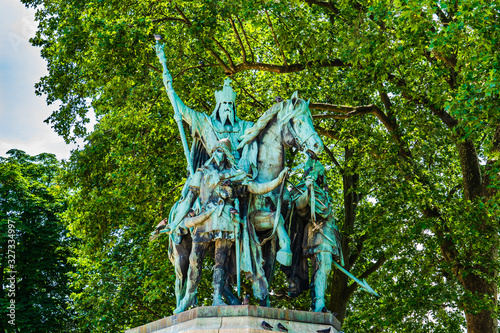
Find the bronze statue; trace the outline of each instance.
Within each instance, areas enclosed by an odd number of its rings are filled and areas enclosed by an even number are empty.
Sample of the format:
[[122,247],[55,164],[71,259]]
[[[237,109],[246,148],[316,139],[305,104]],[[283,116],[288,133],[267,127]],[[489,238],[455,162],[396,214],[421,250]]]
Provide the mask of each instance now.
[[[273,278],[276,260],[284,267],[290,266],[295,271],[290,238],[283,221],[289,206],[283,198],[287,190],[284,184],[287,171],[285,167],[285,149],[294,147],[309,157],[307,174],[301,183],[292,191],[297,216],[308,219],[307,226],[299,233],[305,232],[305,240],[298,245],[315,263],[313,299],[315,311],[325,311],[324,295],[327,276],[334,264],[370,292],[374,291],[364,281],[360,282],[333,260],[338,257],[342,258],[340,251],[340,236],[333,220],[332,205],[323,180],[324,167],[314,159],[323,151],[323,143],[314,128],[308,101],[299,98],[296,91],[288,101],[280,99],[254,123],[237,118],[235,106],[236,93],[230,85],[230,79],[226,78],[223,88],[215,93],[216,105],[211,116],[193,110],[186,106],[174,91],[160,39],[157,35],[157,43],[155,48],[163,70],[163,82],[174,110],[174,118],[177,122],[188,167],[188,175],[179,199],[173,206],[168,217],[158,225],[156,233],[169,232],[169,258],[174,266],[176,274],[175,292],[177,301],[176,313],[182,312],[195,302],[197,286],[200,280],[203,260],[210,244],[215,244],[215,265],[213,277],[214,294],[213,305],[225,305],[222,296],[231,304],[242,304],[233,294],[227,278],[229,268],[235,266],[239,296],[241,271],[252,283],[254,296],[261,301],[260,305],[269,305],[268,286]],[[193,142],[189,151],[181,120],[190,125]],[[228,255],[233,248],[236,253],[231,259],[232,266],[228,262]]]

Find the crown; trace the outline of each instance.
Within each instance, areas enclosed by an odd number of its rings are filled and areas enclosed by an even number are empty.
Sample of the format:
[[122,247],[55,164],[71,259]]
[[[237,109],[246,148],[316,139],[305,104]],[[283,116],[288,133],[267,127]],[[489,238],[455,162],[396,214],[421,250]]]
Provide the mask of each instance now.
[[216,103],[218,104],[223,102],[226,101],[226,102],[230,101],[234,104],[235,104],[236,94],[232,88],[230,84],[231,81],[230,78],[226,78],[224,82],[223,90],[215,92]]

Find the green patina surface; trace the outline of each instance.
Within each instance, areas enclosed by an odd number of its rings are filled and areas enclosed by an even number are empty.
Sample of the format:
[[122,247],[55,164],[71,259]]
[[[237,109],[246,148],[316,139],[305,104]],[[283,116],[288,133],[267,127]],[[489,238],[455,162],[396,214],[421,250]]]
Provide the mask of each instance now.
[[[180,198],[174,205],[168,218],[158,225],[157,233],[167,232],[170,240],[169,255],[176,272],[176,291],[177,307],[173,314],[179,314],[196,304],[197,287],[200,280],[203,261],[210,244],[215,244],[213,280],[214,291],[213,306],[242,304],[229,283],[231,275],[236,275],[238,297],[240,294],[240,283],[242,273],[251,283],[254,297],[263,305],[269,305],[269,286],[272,281],[277,261],[284,268],[292,266],[290,272],[295,272],[301,257],[313,259],[315,263],[311,277],[312,284],[313,312],[326,312],[325,297],[328,276],[335,260],[342,260],[339,232],[333,217],[334,208],[324,182],[324,167],[316,158],[323,150],[323,144],[313,126],[309,103],[299,98],[295,92],[289,100],[281,100],[270,108],[254,123],[239,119],[236,114],[236,93],[232,88],[230,79],[226,78],[222,90],[215,92],[216,106],[211,115],[195,111],[185,105],[173,89],[172,77],[167,68],[163,46],[158,37],[155,49],[163,69],[163,81],[174,110],[174,118],[177,122],[187,161],[188,175]],[[302,180],[289,191],[286,186],[285,150],[292,147],[307,157]],[[302,229],[293,231],[304,239],[295,249],[291,249],[290,230],[285,229],[284,212],[291,210],[303,223]],[[193,143],[189,151],[181,120],[189,124]],[[228,313],[235,315],[250,308],[227,308]],[[375,293],[366,283],[355,279],[367,291]],[[293,274],[287,274],[289,280],[295,284]],[[312,315],[300,314],[308,322]],[[228,258],[233,246],[236,254]],[[262,308],[250,311],[269,311]]]

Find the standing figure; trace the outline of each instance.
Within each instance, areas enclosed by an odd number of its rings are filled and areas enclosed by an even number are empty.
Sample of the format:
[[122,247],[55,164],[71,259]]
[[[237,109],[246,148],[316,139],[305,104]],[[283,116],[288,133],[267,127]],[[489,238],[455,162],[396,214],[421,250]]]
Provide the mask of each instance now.
[[330,272],[334,260],[342,260],[341,243],[340,234],[334,221],[333,212],[333,206],[329,195],[325,185],[324,176],[325,170],[322,164],[318,161],[310,159],[306,163],[306,171],[303,179],[296,187],[292,189],[292,198],[298,215],[306,219],[307,223],[304,230],[302,247],[304,256],[312,258],[313,269],[312,284],[313,311],[318,312],[323,312],[327,311],[325,305],[325,292],[327,285],[327,279]]
[[[227,260],[230,248],[239,239],[240,219],[236,217],[239,207],[237,196],[238,187],[244,186],[248,192],[256,194],[263,194],[275,189],[282,181],[288,169],[283,170],[277,178],[267,183],[256,183],[245,171],[237,169],[236,162],[232,153],[230,140],[224,138],[214,145],[210,158],[202,168],[198,169],[190,183],[189,192],[186,197],[191,203],[199,197],[201,209],[196,216],[183,218],[183,224],[191,229],[192,249],[189,258],[189,267],[185,293],[174,313],[179,313],[187,309],[194,302],[201,276],[203,260],[210,243],[215,243],[213,282],[214,291],[213,300],[213,306],[227,305],[222,299],[222,293],[226,281],[227,269]],[[241,266],[247,267],[252,263],[247,263]],[[268,295],[260,295],[265,298]]]

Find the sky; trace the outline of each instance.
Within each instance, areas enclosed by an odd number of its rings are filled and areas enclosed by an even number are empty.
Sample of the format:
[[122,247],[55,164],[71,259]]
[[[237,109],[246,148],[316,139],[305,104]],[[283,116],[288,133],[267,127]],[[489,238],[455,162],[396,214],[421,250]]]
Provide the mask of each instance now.
[[34,20],[34,9],[28,9],[18,0],[0,0],[0,156],[7,156],[6,152],[11,149],[20,149],[31,155],[35,155],[44,152],[53,153],[60,159],[68,159],[72,150],[77,148],[76,144],[67,145],[53,130],[50,125],[44,122],[57,107],[56,105],[47,106],[45,96],[36,96],[34,85],[40,78],[48,74],[45,60],[40,57],[40,48],[31,46],[28,39],[34,36],[37,26]]

